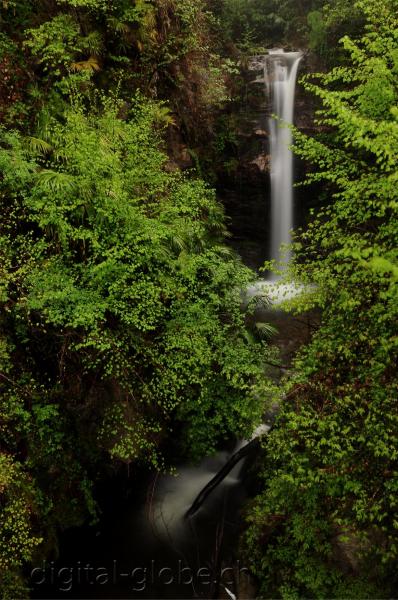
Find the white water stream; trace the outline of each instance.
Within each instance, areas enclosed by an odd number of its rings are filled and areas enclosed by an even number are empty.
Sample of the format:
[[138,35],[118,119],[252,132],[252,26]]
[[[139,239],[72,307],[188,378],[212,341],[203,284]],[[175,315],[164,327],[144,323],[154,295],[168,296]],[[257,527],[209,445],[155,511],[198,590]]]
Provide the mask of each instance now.
[[271,171],[271,259],[275,260],[282,268],[289,263],[291,257],[289,251],[282,249],[292,241],[291,231],[294,225],[293,194],[293,155],[291,148],[293,141],[291,128],[294,118],[295,94],[297,75],[300,62],[303,56],[301,52],[286,52],[282,49],[270,50],[268,54],[255,57],[252,61],[251,70],[262,70],[262,75],[255,81],[264,85],[266,95],[269,99],[272,113],[269,120]]

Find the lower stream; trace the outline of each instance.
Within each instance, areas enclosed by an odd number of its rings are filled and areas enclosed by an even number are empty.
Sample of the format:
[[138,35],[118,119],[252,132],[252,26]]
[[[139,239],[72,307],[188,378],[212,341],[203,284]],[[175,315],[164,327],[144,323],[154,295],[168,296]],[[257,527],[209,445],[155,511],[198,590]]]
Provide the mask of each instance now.
[[242,459],[211,492],[194,515],[187,518],[187,512],[201,491],[226,464],[239,448],[229,452],[221,452],[195,466],[181,466],[176,469],[176,475],[130,477],[131,484],[122,492],[110,483],[106,492],[102,517],[98,525],[69,531],[61,540],[61,553],[57,561],[37,565],[31,574],[32,598],[161,598],[234,598],[239,590],[248,589],[250,578],[244,564],[239,563],[238,544],[242,521],[241,509],[247,497],[247,471],[251,458]]

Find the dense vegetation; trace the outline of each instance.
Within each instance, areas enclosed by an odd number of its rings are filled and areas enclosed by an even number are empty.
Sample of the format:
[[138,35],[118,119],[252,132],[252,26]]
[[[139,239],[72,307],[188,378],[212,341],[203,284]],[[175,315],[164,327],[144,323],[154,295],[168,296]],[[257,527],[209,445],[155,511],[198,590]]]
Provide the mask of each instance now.
[[292,268],[292,278],[316,287],[308,299],[300,301],[298,310],[316,305],[322,309],[323,321],[311,344],[305,348],[296,361],[294,377],[289,381],[277,428],[267,441],[264,471],[264,490],[251,511],[247,542],[264,597],[367,598],[394,597],[397,589],[398,532],[397,527],[397,496],[398,486],[397,327],[398,229],[397,225],[398,87],[398,30],[397,3],[393,0],[358,2],[357,7],[366,15],[366,28],[360,40],[345,37],[342,42],[349,59],[344,67],[338,67],[329,73],[305,78],[305,87],[320,99],[322,107],[317,120],[324,130],[319,139],[308,139],[296,131],[297,154],[316,165],[309,181],[323,181],[330,198],[329,204],[314,216],[309,228],[297,235],[296,260]]
[[[208,187],[197,178],[184,176],[165,154],[164,132],[178,126],[189,137],[193,121],[225,99],[226,90],[221,58],[208,52],[211,21],[201,2],[164,0],[156,2],[136,1],[71,0],[56,2],[3,2],[1,8],[0,62],[2,66],[0,152],[1,181],[0,268],[1,335],[0,340],[1,431],[0,464],[0,561],[2,598],[26,596],[21,568],[25,563],[50,554],[56,546],[57,532],[97,515],[93,486],[109,469],[146,461],[148,468],[163,469],[162,444],[177,429],[191,457],[203,455],[228,436],[247,434],[262,415],[255,387],[263,373],[263,342],[246,328],[240,308],[240,291],[254,275],[226,248],[223,210]],[[168,97],[168,107],[159,101]]]
[[173,434],[192,458],[213,451],[221,440],[248,434],[260,420],[270,392],[264,366],[271,352],[263,338],[268,329],[250,329],[242,312],[240,291],[256,276],[226,246],[227,234],[223,210],[210,187],[193,172],[181,173],[177,162],[198,166],[208,181],[215,149],[235,132],[217,126],[217,112],[239,86],[238,58],[270,45],[309,48],[334,69],[305,79],[304,86],[319,102],[319,136],[312,140],[296,132],[298,156],[314,166],[308,181],[321,184],[327,204],[297,236],[291,278],[310,285],[310,291],[291,310],[322,309],[322,325],[297,358],[292,375],[283,383],[284,399],[278,421],[264,448],[262,491],[249,509],[244,547],[265,598],[391,597],[397,589],[397,354],[397,278],[398,35],[397,0],[362,0],[354,5],[346,0],[22,0],[0,2],[0,199],[0,590],[4,599],[29,595],[22,567],[54,552],[59,531],[97,517],[96,483],[110,473],[140,463],[154,470],[166,469],[164,449]]

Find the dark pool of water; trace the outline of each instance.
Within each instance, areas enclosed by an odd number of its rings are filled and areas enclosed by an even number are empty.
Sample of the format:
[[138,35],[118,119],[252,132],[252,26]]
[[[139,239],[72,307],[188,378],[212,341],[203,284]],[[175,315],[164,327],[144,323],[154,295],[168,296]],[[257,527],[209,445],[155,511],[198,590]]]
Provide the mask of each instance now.
[[194,517],[186,519],[185,514],[199,492],[226,462],[232,453],[220,452],[215,457],[204,460],[199,466],[184,466],[178,469],[176,475],[156,476],[140,475],[129,479],[122,492],[118,483],[110,481],[106,491],[102,518],[96,527],[85,527],[69,531],[61,536],[60,555],[57,561],[49,561],[35,567],[31,575],[32,597],[36,599],[76,598],[140,598],[144,599],[193,598],[218,598],[225,585],[231,591],[239,585],[238,579],[248,577],[247,570],[238,560],[238,542],[242,524],[241,509],[247,496],[245,482],[245,465],[239,464],[206,501],[204,505]]

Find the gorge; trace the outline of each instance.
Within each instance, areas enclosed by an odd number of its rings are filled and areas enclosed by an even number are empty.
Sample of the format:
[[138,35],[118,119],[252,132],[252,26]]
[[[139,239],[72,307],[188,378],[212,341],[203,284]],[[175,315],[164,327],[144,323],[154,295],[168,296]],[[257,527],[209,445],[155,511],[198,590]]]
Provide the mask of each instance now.
[[6,600],[34,598],[177,598],[252,599],[395,598],[398,590],[397,472],[398,441],[397,369],[398,246],[397,190],[398,20],[395,0],[111,0],[9,0],[0,2],[0,596]]
[[[51,566],[46,565],[34,578],[34,597],[51,597],[61,584],[64,597],[106,598],[115,597],[154,598],[222,597],[222,589],[232,598],[244,598],[246,594],[254,593],[253,583],[239,554],[239,537],[242,525],[240,513],[248,497],[246,461],[254,461],[259,450],[262,436],[267,435],[276,417],[277,407],[273,408],[263,424],[256,429],[250,441],[238,441],[235,449],[219,451],[214,457],[203,459],[198,465],[178,464],[174,475],[158,475],[151,480],[144,478],[140,494],[142,504],[135,502],[132,507],[127,499],[114,516],[111,506],[94,539],[92,533],[76,532],[67,537],[59,561]],[[252,58],[249,70],[261,70],[265,76],[255,80],[264,86],[265,99],[271,107],[269,120],[271,168],[270,173],[272,216],[270,226],[272,259],[281,262],[280,246],[290,244],[293,224],[293,155],[291,151],[292,135],[289,127],[293,122],[296,79],[302,53],[273,50],[269,54]],[[104,573],[104,577],[94,578],[91,586],[86,578],[77,579],[70,559],[76,560],[76,545],[86,549],[77,555],[80,566],[89,564],[94,573]],[[278,342],[283,345],[283,330],[289,315],[279,316],[282,339]],[[242,582],[237,582],[235,570],[238,564],[245,576]],[[210,581],[199,577],[206,568],[211,574]],[[278,305],[279,292],[275,286],[273,302]],[[304,334],[299,327],[296,331],[297,340]],[[181,572],[191,574],[188,579],[181,578]],[[51,571],[57,575],[51,585]],[[292,343],[292,327],[287,336]],[[271,314],[267,313],[262,318],[268,321]],[[285,289],[281,294],[281,300],[287,294]],[[70,578],[61,576],[70,572]],[[268,199],[264,197],[264,209]]]

